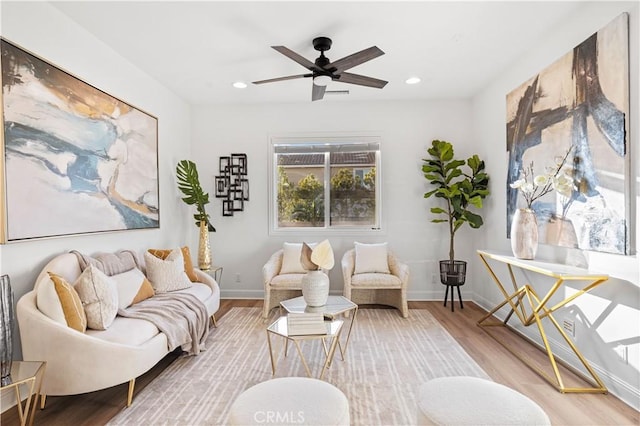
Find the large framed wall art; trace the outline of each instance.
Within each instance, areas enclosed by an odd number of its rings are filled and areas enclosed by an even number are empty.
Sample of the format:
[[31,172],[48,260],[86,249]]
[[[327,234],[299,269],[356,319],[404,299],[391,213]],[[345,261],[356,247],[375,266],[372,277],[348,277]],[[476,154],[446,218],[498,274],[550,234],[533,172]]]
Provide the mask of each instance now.
[[47,237],[159,227],[158,148],[157,118],[80,80],[67,72],[1,38],[2,90],[1,167],[2,213],[1,243]]
[[567,154],[562,176],[570,177],[570,190],[553,191],[535,201],[531,207],[535,211],[538,223],[539,243],[619,254],[630,254],[635,252],[630,234],[630,156],[628,150],[629,110],[629,59],[628,16],[625,12],[555,62],[507,95],[507,149],[509,153],[507,192],[507,235],[509,235],[512,217],[517,208],[525,207],[523,197],[510,185],[523,176],[522,172],[533,167],[534,175],[544,174],[547,167],[553,168]]

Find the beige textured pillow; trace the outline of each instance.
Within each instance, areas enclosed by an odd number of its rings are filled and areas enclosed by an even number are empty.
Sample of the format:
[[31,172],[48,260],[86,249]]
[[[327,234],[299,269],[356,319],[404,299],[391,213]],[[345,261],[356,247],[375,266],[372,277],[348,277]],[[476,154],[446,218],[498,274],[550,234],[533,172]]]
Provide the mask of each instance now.
[[355,242],[355,269],[354,274],[371,273],[384,273],[389,274],[390,272],[388,264],[388,243],[367,244]]
[[[280,274],[303,274],[308,272],[301,264],[300,260],[302,249],[302,243],[291,243],[285,242],[283,245],[283,259]],[[316,243],[307,243],[311,248],[315,247]]]
[[130,306],[148,298],[153,296],[155,292],[151,284],[139,269],[134,269],[120,274],[114,275],[111,277],[114,281],[117,289],[118,301],[118,307],[121,309],[125,309]]
[[54,273],[48,272],[60,301],[67,325],[72,328],[83,333],[86,331],[87,321],[86,316],[79,297],[73,286],[60,276]]
[[74,286],[82,303],[87,320],[87,327],[92,329],[103,330],[107,329],[112,323],[116,316],[118,308],[118,295],[115,282],[104,273],[94,266],[90,264],[77,279]]
[[[185,272],[189,278],[193,282],[200,282],[195,272],[191,257],[190,250],[188,246],[182,246],[181,249],[184,260],[184,268]],[[161,259],[166,259],[169,254],[171,253],[172,249],[148,249],[148,252]]]
[[184,268],[184,262],[182,252],[180,248],[175,248],[164,260],[159,258],[148,252],[144,253],[145,262],[146,264],[147,276],[153,287],[156,293],[164,293],[191,287],[192,283],[186,274]]

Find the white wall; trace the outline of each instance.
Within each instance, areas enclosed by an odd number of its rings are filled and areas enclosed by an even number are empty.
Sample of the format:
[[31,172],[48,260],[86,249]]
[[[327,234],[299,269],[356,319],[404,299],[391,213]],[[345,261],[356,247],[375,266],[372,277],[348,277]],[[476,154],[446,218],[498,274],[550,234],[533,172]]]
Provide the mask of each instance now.
[[[639,40],[639,10],[637,2],[617,3],[596,2],[587,4],[538,44],[535,49],[527,50],[522,59],[493,80],[484,91],[474,98],[472,114],[480,151],[486,157],[490,155],[497,161],[488,161],[488,169],[492,176],[492,198],[485,216],[493,218],[483,230],[484,240],[481,247],[510,252],[510,243],[506,236],[506,172],[507,168],[506,139],[506,94],[565,54],[624,11],[630,12],[631,105],[629,149],[633,164],[632,170],[636,177],[640,176],[638,166],[640,162],[638,114],[639,108],[638,62]],[[640,287],[638,256],[622,256],[541,246],[537,258],[568,263],[584,263],[591,269],[612,275],[610,281],[556,313],[556,319],[570,318],[576,321],[576,344],[591,363],[610,390],[636,408],[640,408]],[[476,263],[473,268],[475,300],[488,310],[501,301],[497,288],[488,275],[483,265]],[[577,358],[568,356],[566,344],[561,344],[559,334],[551,333],[552,347],[574,366],[579,366]],[[531,280],[543,292],[549,288],[549,282],[540,280],[534,274],[521,278]],[[536,341],[540,341],[534,326],[521,331]],[[636,224],[639,217],[637,207],[632,209],[632,219]],[[503,277],[505,283],[509,282],[508,277]],[[515,317],[509,323],[516,324]],[[507,315],[504,309],[500,315]]]
[[[47,261],[57,254],[73,249],[88,253],[131,248],[140,251],[151,246],[168,247],[197,241],[197,230],[187,219],[187,206],[178,199],[174,168],[178,160],[189,155],[191,134],[190,107],[182,100],[145,74],[47,3],[14,3],[0,2],[2,36],[95,86],[156,116],[159,124],[160,229],[120,232],[15,243],[0,246],[0,272],[10,276],[16,301],[32,288],[36,277]],[[14,348],[17,360],[21,357],[19,340],[15,340]]]
[[[343,283],[339,262],[346,250],[353,247],[353,241],[372,242],[387,241],[400,258],[410,264],[411,276],[408,294],[411,299],[442,299],[445,287],[432,281],[436,261],[448,256],[448,232],[445,225],[430,223],[429,207],[436,200],[424,200],[423,195],[429,188],[421,172],[422,158],[427,156],[426,149],[435,138],[453,141],[458,156],[466,158],[474,153],[477,141],[470,130],[469,101],[358,103],[326,102],[256,106],[201,107],[194,110],[192,154],[197,162],[205,190],[213,194],[213,176],[218,174],[218,157],[234,152],[247,153],[251,201],[245,204],[245,210],[230,217],[221,217],[221,201],[215,198],[211,212],[218,233],[211,234],[214,263],[223,265],[222,297],[240,297],[263,298],[261,268],[271,254],[281,247],[284,241],[316,241],[319,236],[300,234],[290,238],[269,235],[268,210],[268,168],[270,135],[330,133],[334,134],[364,131],[382,136],[381,148],[382,156],[383,232],[379,234],[329,236],[336,259],[336,265],[330,273],[332,293],[341,294]],[[460,230],[457,258],[471,260],[476,257],[468,237],[470,229]],[[463,291],[463,297],[471,292],[473,281]],[[235,282],[238,273],[241,281]]]

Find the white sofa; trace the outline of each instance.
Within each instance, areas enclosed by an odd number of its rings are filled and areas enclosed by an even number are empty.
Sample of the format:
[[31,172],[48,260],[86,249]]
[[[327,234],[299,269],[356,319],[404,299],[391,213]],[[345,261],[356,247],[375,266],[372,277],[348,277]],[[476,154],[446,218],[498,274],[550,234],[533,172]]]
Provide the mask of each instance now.
[[[19,299],[16,311],[20,330],[23,360],[48,362],[42,386],[42,407],[46,395],[71,395],[90,392],[129,382],[127,406],[131,405],[136,378],[149,370],[168,353],[167,338],[155,325],[148,321],[118,316],[106,330],[89,329],[84,333],[75,330],[66,325],[49,317],[39,310],[37,302],[38,287],[42,285],[50,285],[48,271],[57,274],[72,284],[82,273],[76,254],[66,253],[54,257],[43,269],[36,281],[34,289]],[[190,288],[178,291],[192,293],[202,301],[212,319],[220,305],[220,292],[218,284],[207,273],[194,269],[201,283],[194,283]]]

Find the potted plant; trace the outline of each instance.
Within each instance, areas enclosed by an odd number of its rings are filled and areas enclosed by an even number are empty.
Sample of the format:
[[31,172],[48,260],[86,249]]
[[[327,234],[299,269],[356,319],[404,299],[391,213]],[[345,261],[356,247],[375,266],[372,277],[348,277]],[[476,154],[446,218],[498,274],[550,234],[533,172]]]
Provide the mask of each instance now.
[[423,159],[424,163],[422,169],[424,176],[435,189],[424,194],[424,198],[429,198],[433,196],[444,201],[444,207],[433,207],[429,210],[437,217],[431,220],[434,223],[447,223],[449,231],[449,260],[440,260],[440,281],[447,286],[459,286],[464,284],[466,273],[466,262],[455,259],[455,234],[465,223],[475,229],[483,226],[483,218],[478,214],[474,213],[471,209],[481,209],[483,205],[483,199],[489,195],[488,183],[490,178],[485,172],[485,162],[479,159],[478,155],[474,155],[466,160],[456,159],[454,155],[454,148],[450,142],[437,140],[432,140],[432,145],[427,151],[430,157]]
[[178,188],[185,196],[182,200],[188,205],[196,205],[197,212],[194,216],[196,226],[200,229],[198,256],[198,267],[202,270],[206,271],[210,269],[212,264],[209,237],[209,232],[215,232],[216,230],[211,223],[209,215],[206,212],[205,207],[209,202],[209,194],[204,192],[200,184],[196,164],[189,160],[182,160],[177,163],[176,170]]

